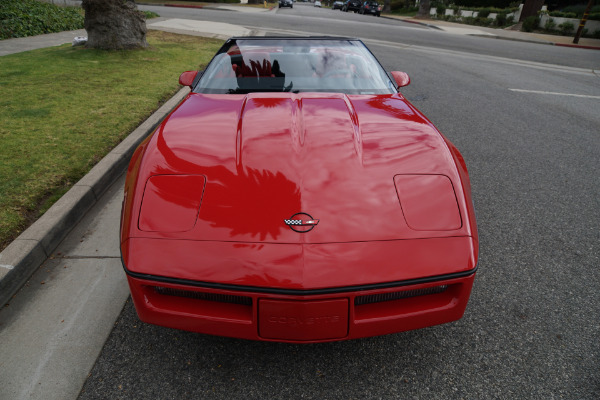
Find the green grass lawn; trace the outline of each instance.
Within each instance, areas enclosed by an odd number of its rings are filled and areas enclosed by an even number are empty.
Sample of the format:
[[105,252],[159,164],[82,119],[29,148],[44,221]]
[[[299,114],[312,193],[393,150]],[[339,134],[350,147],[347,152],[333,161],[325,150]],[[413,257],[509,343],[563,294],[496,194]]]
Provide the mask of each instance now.
[[179,89],[178,75],[185,70],[202,69],[222,44],[222,41],[167,33],[158,31],[148,31],[149,49],[128,51],[100,51],[67,45],[37,50],[0,57],[0,85],[2,92],[0,99],[0,207],[0,250],[4,247],[48,208],[97,162]]

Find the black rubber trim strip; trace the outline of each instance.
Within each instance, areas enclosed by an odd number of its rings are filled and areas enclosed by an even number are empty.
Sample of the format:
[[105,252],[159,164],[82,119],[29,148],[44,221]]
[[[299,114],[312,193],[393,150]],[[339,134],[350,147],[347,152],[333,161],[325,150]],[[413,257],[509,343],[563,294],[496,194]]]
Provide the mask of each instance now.
[[122,260],[123,266],[126,274],[134,278],[166,283],[232,291],[249,292],[270,294],[303,296],[312,295],[335,294],[349,292],[364,291],[406,286],[460,278],[466,277],[474,274],[477,270],[477,266],[471,270],[460,272],[429,277],[400,281],[373,284],[338,287],[318,289],[286,289],[236,285],[197,281],[146,274],[137,273],[129,271]]

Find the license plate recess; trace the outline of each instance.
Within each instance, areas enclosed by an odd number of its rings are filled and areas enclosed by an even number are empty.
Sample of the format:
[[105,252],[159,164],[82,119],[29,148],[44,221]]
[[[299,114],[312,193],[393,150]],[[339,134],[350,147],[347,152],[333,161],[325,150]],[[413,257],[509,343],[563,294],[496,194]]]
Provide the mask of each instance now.
[[341,299],[306,301],[260,299],[258,304],[259,318],[259,334],[262,338],[297,341],[306,341],[336,339],[340,339],[348,336],[348,299]]

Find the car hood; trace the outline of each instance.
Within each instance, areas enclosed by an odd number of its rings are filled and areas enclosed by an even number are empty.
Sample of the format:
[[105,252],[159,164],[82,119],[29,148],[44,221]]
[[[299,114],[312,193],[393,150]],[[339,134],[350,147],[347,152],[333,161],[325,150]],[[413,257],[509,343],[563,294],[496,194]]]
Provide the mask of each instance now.
[[[142,193],[148,179],[155,175],[180,175],[203,176],[204,190],[191,192],[201,203],[189,229],[148,229],[131,233],[130,237],[175,238],[198,240],[287,243],[329,243],[470,235],[467,206],[458,171],[446,142],[433,125],[400,95],[354,95],[315,93],[256,93],[245,95],[216,95],[191,93],[161,126],[147,144],[139,171],[138,190]],[[455,197],[453,214],[458,216],[458,222],[438,229],[414,229],[401,205],[398,188],[404,176],[443,176]],[[297,233],[283,222],[297,213],[306,213],[319,223],[308,233]],[[165,209],[145,210],[145,215],[160,214]],[[139,208],[133,207],[133,218],[140,220]]]

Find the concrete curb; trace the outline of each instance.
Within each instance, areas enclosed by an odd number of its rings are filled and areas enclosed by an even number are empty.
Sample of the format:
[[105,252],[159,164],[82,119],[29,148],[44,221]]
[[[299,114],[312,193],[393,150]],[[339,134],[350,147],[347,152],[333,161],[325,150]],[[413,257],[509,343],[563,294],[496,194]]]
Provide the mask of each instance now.
[[494,39],[512,41],[519,42],[536,44],[545,45],[555,45],[555,43],[547,41],[535,40],[531,40],[519,38],[509,37],[494,35],[467,34],[469,35],[466,36],[481,37],[490,39]]
[[578,48],[596,50],[600,50],[600,47],[583,45],[575,44],[555,43],[552,43],[556,46],[565,47]]
[[0,305],[6,304],[36,270],[52,253],[71,230],[94,205],[109,186],[124,172],[135,149],[159,124],[180,101],[190,92],[189,88],[183,88],[169,100],[129,135],[97,164],[63,196],[40,218],[4,249],[0,254]]
[[425,26],[430,28],[439,30],[443,30],[443,29],[435,25],[413,20],[398,18],[393,17],[384,15],[380,15],[380,19],[381,18],[400,21],[417,25]]

